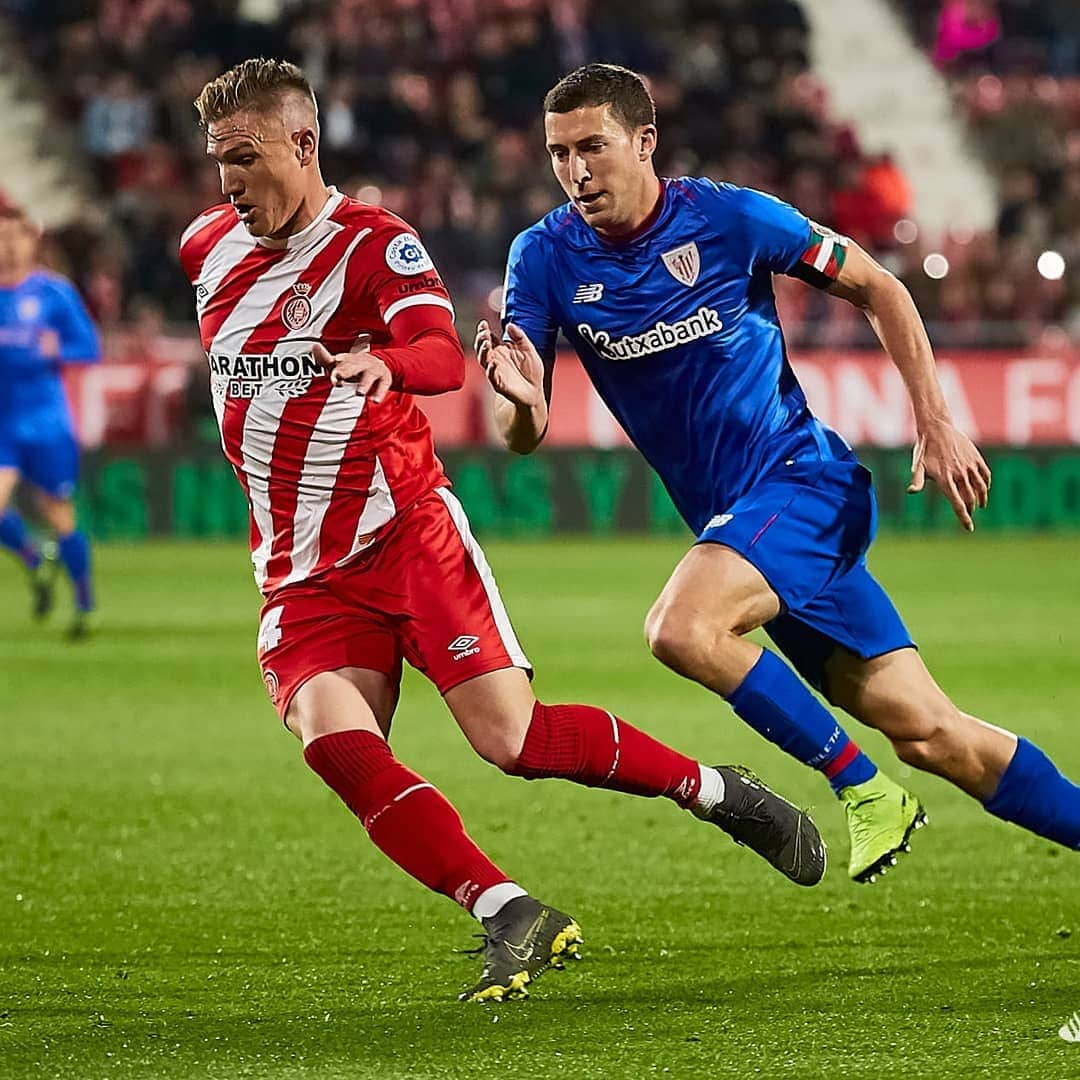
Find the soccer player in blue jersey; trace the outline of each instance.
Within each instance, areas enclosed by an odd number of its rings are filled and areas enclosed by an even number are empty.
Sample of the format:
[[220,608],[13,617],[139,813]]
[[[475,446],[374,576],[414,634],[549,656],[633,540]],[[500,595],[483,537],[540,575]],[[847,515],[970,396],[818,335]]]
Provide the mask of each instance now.
[[[484,322],[477,327],[477,354],[495,391],[495,418],[507,447],[522,454],[536,449],[546,431],[556,336],[561,331],[579,355],[598,393],[658,474],[696,538],[647,616],[645,630],[651,650],[666,666],[723,696],[745,722],[799,760],[823,773],[845,805],[851,838],[850,877],[869,882],[892,865],[926,815],[917,798],[882,774],[810,692],[807,682],[852,716],[886,734],[902,761],[949,779],[995,815],[1074,849],[1080,849],[1080,792],[1033,743],[960,711],[932,679],[897,611],[865,565],[877,519],[871,477],[842,438],[813,417],[788,360],[773,298],[772,274],[790,274],[861,308],[905,380],[918,426],[910,489],[919,492],[928,477],[941,488],[967,531],[989,495],[990,471],[973,443],[956,428],[939,385],[929,340],[907,289],[860,248],[771,196],[702,178],[659,179],[651,161],[658,141],[654,105],[641,77],[622,67],[592,63],[563,78],[545,98],[545,134],[552,167],[569,200],[516,238],[509,253],[502,339]],[[743,636],[761,626],[789,663]]]
[[32,485],[39,512],[56,536],[56,553],[73,583],[76,612],[69,636],[76,639],[86,636],[93,604],[89,539],[76,526],[73,498],[79,467],[78,445],[60,376],[61,364],[97,362],[101,354],[97,333],[74,287],[62,277],[36,268],[38,231],[32,221],[19,209],[0,209],[0,544],[14,553],[27,568],[33,590],[35,615],[42,618],[52,607],[52,563],[31,536],[22,517],[10,502],[21,479]]

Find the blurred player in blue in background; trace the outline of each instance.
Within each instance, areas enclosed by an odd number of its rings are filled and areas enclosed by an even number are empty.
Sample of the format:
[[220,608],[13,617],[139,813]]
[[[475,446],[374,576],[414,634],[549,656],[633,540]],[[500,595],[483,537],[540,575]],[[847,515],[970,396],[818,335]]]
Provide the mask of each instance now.
[[[952,421],[920,316],[906,288],[858,247],[769,195],[704,178],[659,179],[652,164],[657,142],[654,104],[641,78],[625,68],[592,63],[568,75],[546,95],[544,120],[549,161],[569,201],[515,238],[508,260],[502,342],[483,321],[477,331],[476,352],[495,390],[495,419],[507,447],[522,454],[533,451],[546,434],[556,336],[561,331],[578,354],[599,394],[658,474],[696,538],[646,617],[646,635],[654,655],[672,669],[723,696],[745,722],[794,757],[823,773],[845,805],[851,838],[850,877],[869,882],[892,865],[926,815],[917,799],[878,770],[804,684],[808,682],[850,715],[886,734],[902,761],[947,778],[997,816],[1080,851],[1080,792],[1033,743],[961,711],[932,679],[897,611],[865,565],[877,518],[870,476],[843,439],[813,416],[789,362],[773,296],[772,274],[789,274],[860,307],[904,379],[914,411],[916,438],[910,491],[935,481],[968,531],[988,495],[990,471],[977,449]],[[784,659],[743,636],[763,626]]]
[[[66,279],[37,267],[38,229],[23,211],[6,206],[0,209],[0,544],[20,558],[30,575],[35,616],[47,616],[53,605],[53,573],[57,557],[73,583],[76,614],[69,635],[76,640],[88,634],[90,614],[94,607],[89,540],[77,527],[73,499],[79,468],[79,449],[60,373],[63,364],[98,362],[101,343],[76,289]],[[12,502],[20,479],[32,486],[38,511],[56,536],[55,552],[38,546]]]

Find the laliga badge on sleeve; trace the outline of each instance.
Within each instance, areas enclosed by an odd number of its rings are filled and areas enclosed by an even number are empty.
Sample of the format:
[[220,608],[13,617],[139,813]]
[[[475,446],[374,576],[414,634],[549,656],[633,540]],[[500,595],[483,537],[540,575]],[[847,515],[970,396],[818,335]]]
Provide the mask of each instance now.
[[385,258],[390,269],[399,274],[406,275],[413,275],[433,270],[433,263],[418,237],[410,233],[404,232],[394,237],[387,246]]

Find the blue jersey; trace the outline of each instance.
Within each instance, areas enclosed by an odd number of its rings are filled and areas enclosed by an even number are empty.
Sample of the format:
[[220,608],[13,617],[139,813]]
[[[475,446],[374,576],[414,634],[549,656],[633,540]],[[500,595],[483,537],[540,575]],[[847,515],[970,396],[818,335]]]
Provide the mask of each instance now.
[[678,510],[695,534],[770,472],[795,457],[848,455],[847,445],[814,418],[788,361],[772,288],[772,273],[794,274],[822,288],[837,278],[847,242],[770,195],[704,179],[663,180],[662,196],[654,219],[627,242],[603,240],[569,203],[558,208],[516,238],[509,253],[503,318],[520,326],[550,364],[560,329],[578,354],[600,396],[664,482]]
[[0,287],[0,433],[28,435],[59,428],[70,429],[71,419],[60,375],[61,366],[68,363],[97,361],[100,357],[100,345],[97,333],[75,288],[64,277],[37,270],[14,287]]

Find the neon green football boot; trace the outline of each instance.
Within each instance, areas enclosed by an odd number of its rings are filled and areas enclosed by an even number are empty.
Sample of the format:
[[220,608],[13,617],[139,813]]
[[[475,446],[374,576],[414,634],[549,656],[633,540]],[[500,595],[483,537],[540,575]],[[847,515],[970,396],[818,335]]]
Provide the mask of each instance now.
[[896,865],[898,853],[910,851],[910,836],[928,822],[927,814],[915,796],[891,780],[879,770],[869,781],[841,789],[840,798],[844,804],[851,840],[849,875],[857,883],[872,883],[890,867]]

